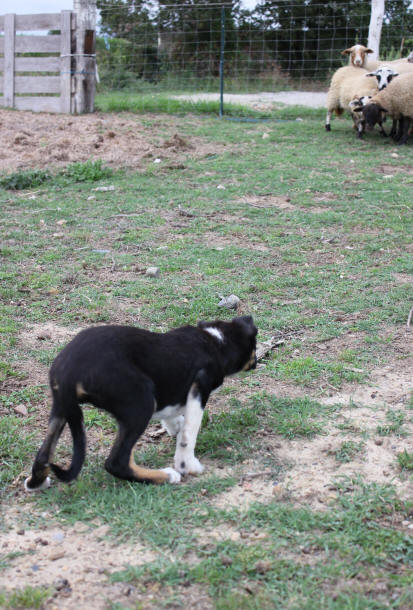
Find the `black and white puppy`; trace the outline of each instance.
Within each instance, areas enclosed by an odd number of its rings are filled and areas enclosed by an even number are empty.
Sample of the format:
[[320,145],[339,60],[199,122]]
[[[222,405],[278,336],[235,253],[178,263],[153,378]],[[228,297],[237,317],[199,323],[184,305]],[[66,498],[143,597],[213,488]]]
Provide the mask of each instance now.
[[[112,414],[118,422],[118,435],[105,463],[106,470],[117,477],[131,481],[159,483],[165,482],[179,483],[182,475],[202,473],[203,467],[193,453],[205,406],[211,392],[222,384],[224,377],[256,366],[256,329],[251,316],[242,316],[230,321],[199,322],[197,326],[186,326],[161,334],[133,327],[111,325],[91,328],[81,331],[58,355],[51,366],[49,377],[53,401],[46,438],[35,458],[31,476],[25,482],[25,490],[30,491],[47,488],[50,484],[49,474],[50,468],[61,481],[69,482],[79,474],[85,458],[86,440],[81,403],[89,403]],[[169,434],[178,436],[173,468],[153,470],[136,465],[133,458],[133,447],[152,419],[160,419]],[[73,438],[73,454],[71,466],[65,470],[50,462],[58,440],[67,422]]]

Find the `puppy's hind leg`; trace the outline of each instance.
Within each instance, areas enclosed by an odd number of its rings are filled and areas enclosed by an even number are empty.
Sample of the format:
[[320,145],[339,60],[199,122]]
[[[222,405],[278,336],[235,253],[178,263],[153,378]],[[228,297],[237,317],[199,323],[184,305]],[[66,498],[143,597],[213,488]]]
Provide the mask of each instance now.
[[133,453],[133,448],[136,442],[145,429],[150,418],[146,418],[144,426],[142,420],[140,426],[131,427],[131,423],[119,422],[119,429],[117,437],[109,455],[105,463],[105,467],[107,471],[115,476],[124,480],[158,484],[167,482],[174,483],[180,482],[180,475],[171,468],[167,468],[158,470],[154,470],[142,467],[135,464]]

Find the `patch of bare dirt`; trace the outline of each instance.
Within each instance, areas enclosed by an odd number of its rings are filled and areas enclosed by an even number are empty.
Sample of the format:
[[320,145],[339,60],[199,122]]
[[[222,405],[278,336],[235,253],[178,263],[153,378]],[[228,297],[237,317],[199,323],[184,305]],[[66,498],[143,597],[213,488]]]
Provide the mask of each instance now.
[[392,175],[402,173],[409,175],[413,175],[413,167],[409,166],[399,165],[393,165],[383,164],[379,166],[373,171],[387,175]]
[[2,535],[1,553],[17,552],[23,554],[11,561],[11,565],[0,573],[0,590],[14,590],[17,582],[25,586],[51,588],[52,594],[44,607],[62,610],[75,608],[106,609],[109,602],[137,602],[133,588],[123,583],[109,583],[107,574],[121,569],[126,565],[140,565],[155,559],[155,554],[140,543],[124,544],[114,539],[107,539],[108,526],[101,526],[93,529],[82,523],[62,529],[55,526],[22,530],[15,517],[12,527]]
[[154,136],[154,127],[132,113],[112,114],[96,113],[78,116],[54,115],[52,120],[49,114],[20,111],[17,118],[16,112],[0,108],[0,139],[3,144],[0,154],[0,173],[35,168],[60,168],[75,162],[84,162],[88,160],[102,160],[104,164],[115,168],[126,167],[137,169],[144,167],[151,162],[164,163],[166,167],[181,167],[188,156],[199,158],[227,150],[225,143],[209,143],[198,137],[186,138],[178,133],[179,119],[175,117],[165,117],[162,124],[156,124],[165,131],[165,137]]
[[253,195],[244,197],[241,201],[253,207],[262,208],[276,208],[284,210],[295,210],[298,208],[291,203],[290,197],[282,195],[278,196],[274,195],[265,195],[251,196]]

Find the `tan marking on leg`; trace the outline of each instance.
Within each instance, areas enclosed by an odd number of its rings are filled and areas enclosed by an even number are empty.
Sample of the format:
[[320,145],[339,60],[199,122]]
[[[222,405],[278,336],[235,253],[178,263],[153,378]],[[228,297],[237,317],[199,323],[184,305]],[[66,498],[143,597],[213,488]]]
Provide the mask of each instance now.
[[251,354],[250,358],[247,363],[246,363],[242,369],[242,371],[248,371],[254,365],[256,357],[256,350],[254,349]]
[[77,382],[76,385],[76,395],[78,399],[81,399],[88,395],[87,394],[87,393],[83,386],[84,385],[80,382]]
[[167,473],[159,470],[155,470],[144,468],[139,466],[134,462],[133,453],[132,451],[129,462],[129,467],[133,473],[137,478],[141,480],[145,479],[157,484],[163,483],[168,481],[169,477]]

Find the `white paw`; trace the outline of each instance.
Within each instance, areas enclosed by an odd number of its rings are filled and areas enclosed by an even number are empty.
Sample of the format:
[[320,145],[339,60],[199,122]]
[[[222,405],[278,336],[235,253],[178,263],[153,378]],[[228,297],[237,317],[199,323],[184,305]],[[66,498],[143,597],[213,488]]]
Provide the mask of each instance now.
[[180,483],[181,481],[181,474],[172,468],[168,467],[160,470],[168,474],[168,482],[172,484]]
[[195,456],[189,456],[177,455],[174,460],[175,469],[183,475],[190,474],[201,474],[204,470],[204,466],[200,462]]
[[174,418],[165,419],[161,420],[161,424],[165,429],[170,436],[176,437],[182,428],[184,421],[184,415],[180,415]]
[[40,486],[33,488],[28,487],[28,482],[31,478],[32,477],[28,477],[24,482],[24,488],[26,492],[30,493],[40,491],[49,488],[51,485],[51,481],[50,477],[47,476],[46,478]]

